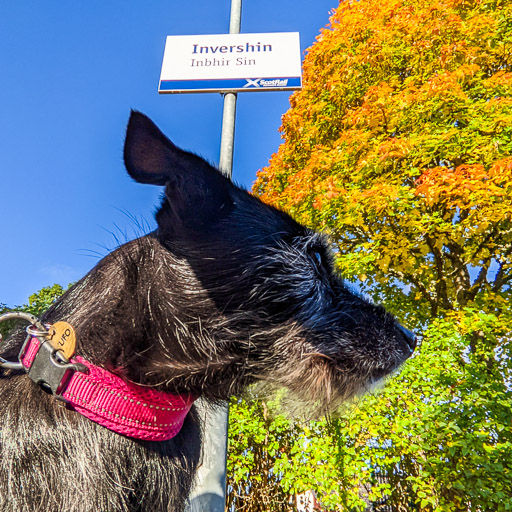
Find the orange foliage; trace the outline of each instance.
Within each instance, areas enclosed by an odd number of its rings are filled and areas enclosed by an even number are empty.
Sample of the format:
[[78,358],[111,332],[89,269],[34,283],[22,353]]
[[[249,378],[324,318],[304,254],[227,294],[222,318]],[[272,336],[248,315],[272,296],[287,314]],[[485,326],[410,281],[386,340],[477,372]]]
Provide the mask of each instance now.
[[[285,140],[266,168],[260,171],[253,190],[266,201],[290,211],[298,220],[331,233],[339,250],[337,264],[348,278],[364,277],[365,291],[388,289],[387,294],[402,294],[401,302],[420,297],[427,316],[471,300],[494,284],[489,270],[476,293],[470,275],[476,269],[501,268],[500,285],[505,271],[512,272],[512,189],[512,51],[512,2],[496,0],[350,0],[341,2],[307,54],[304,64],[304,88],[291,96],[291,108],[283,117],[282,133]],[[407,298],[389,283],[399,281],[412,290]]]

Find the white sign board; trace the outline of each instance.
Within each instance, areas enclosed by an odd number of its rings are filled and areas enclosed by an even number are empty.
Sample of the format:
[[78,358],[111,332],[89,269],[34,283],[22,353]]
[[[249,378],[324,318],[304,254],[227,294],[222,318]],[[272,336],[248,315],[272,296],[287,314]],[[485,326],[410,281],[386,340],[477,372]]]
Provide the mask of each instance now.
[[292,90],[301,88],[301,61],[299,32],[286,33],[234,34],[172,36],[167,36],[159,85],[159,93],[208,92],[279,90]]

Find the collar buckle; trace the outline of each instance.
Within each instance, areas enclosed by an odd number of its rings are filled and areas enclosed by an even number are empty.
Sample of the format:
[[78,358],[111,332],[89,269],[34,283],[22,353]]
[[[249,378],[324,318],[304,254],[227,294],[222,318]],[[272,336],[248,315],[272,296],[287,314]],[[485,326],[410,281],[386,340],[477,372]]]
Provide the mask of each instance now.
[[42,388],[46,392],[60,399],[65,401],[61,393],[74,372],[78,371],[88,373],[88,369],[85,365],[78,363],[71,363],[45,339],[43,343],[38,337],[40,345],[27,373],[30,379]]

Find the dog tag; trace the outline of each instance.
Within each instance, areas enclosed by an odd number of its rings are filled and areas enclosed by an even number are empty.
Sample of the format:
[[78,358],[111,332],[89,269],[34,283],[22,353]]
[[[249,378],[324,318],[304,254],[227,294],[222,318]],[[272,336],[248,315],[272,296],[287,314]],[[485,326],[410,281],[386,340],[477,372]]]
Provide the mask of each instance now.
[[75,352],[76,346],[76,335],[72,326],[66,322],[59,321],[51,326],[48,333],[49,341],[54,348],[61,351],[68,361],[72,357]]

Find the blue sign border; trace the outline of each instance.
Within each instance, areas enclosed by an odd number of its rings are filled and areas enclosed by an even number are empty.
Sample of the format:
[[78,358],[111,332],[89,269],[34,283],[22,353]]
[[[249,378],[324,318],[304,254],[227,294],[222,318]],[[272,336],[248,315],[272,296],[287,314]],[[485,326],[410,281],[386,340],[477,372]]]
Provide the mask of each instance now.
[[195,92],[211,92],[236,91],[240,92],[247,91],[282,90],[295,90],[300,89],[302,85],[302,81],[301,77],[275,77],[271,78],[257,78],[249,79],[245,78],[229,79],[186,80],[161,80],[158,89],[160,93]]

